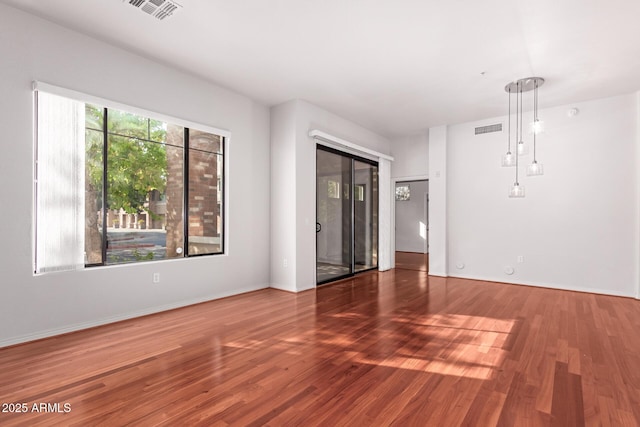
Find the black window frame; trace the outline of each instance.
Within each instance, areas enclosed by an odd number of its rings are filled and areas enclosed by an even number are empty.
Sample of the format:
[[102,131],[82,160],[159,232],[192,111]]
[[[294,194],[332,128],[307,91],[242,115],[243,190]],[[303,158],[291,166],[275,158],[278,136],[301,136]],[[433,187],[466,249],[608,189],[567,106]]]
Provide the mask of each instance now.
[[[107,263],[108,242],[106,225],[104,219],[109,208],[107,204],[108,196],[108,141],[109,135],[127,136],[108,132],[108,115],[110,110],[128,111],[117,108],[105,107],[89,102],[84,103],[97,107],[101,107],[103,111],[103,129],[84,128],[102,132],[103,136],[102,149],[103,164],[102,179],[102,213],[103,223],[101,235],[102,239],[101,243],[102,263],[85,264],[85,268],[89,268],[105,266],[137,264],[142,263],[210,256],[225,255],[226,225],[226,217],[225,213],[226,201],[226,154],[227,136],[200,129],[179,124],[184,129],[183,136],[183,189],[183,205],[182,209],[183,227],[183,249],[181,257],[145,260],[125,263]],[[190,129],[196,130],[218,136],[220,140],[220,153],[207,152],[221,157],[222,169],[220,175],[220,187],[219,191],[221,224],[219,232],[220,236],[220,252],[189,254],[189,177],[190,173],[189,164],[189,150],[206,151],[189,147],[189,139]],[[160,142],[136,137],[126,137],[146,142],[161,144]],[[143,116],[138,113],[132,113],[149,120],[159,120],[148,116]]]

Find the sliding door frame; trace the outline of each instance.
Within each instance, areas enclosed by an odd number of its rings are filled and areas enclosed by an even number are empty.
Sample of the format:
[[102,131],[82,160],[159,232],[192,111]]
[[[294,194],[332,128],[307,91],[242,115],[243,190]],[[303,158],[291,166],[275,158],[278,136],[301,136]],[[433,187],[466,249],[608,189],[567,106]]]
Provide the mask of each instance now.
[[[318,238],[316,232],[316,267],[315,265],[316,286],[325,284],[353,276],[362,273],[376,269],[378,269],[379,262],[378,255],[376,258],[376,264],[368,268],[355,271],[355,179],[355,161],[357,161],[374,166],[379,170],[379,162],[317,143],[316,146],[316,193],[317,189],[318,176],[317,173],[318,168],[317,159],[317,151],[319,150],[338,155],[349,159],[351,166],[351,181],[349,184],[350,204],[350,223],[349,232],[350,262],[349,273],[320,281],[318,279]],[[378,210],[379,208],[379,188],[380,184],[378,178],[377,183],[377,188],[375,193],[378,200]],[[379,213],[378,218],[374,225],[377,235],[379,232]],[[318,195],[316,194],[316,223],[318,219]],[[379,246],[379,238],[376,238],[376,245]],[[378,246],[375,253],[379,254]]]

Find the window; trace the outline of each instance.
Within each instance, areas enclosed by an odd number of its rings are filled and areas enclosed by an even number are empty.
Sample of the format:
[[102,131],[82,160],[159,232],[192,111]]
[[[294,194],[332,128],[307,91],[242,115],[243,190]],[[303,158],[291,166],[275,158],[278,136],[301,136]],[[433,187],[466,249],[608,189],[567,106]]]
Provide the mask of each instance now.
[[223,253],[224,159],[225,136],[204,127],[187,126],[93,103],[80,102],[41,90],[36,92],[37,114],[36,187],[36,225],[35,272],[40,273],[50,271]]

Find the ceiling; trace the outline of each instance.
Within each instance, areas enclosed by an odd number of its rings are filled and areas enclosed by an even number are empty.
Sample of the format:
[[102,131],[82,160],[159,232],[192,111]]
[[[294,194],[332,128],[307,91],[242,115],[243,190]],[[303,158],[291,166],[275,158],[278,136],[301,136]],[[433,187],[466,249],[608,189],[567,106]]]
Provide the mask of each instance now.
[[160,22],[121,0],[0,0],[5,3],[152,59],[186,71],[271,106],[293,99],[303,99],[389,137],[414,134],[433,126],[471,121],[506,114],[507,96],[503,87],[512,80],[535,75],[547,80],[540,92],[540,108],[633,92],[640,89],[640,0],[627,0],[373,0],[176,0],[184,7],[173,16]]

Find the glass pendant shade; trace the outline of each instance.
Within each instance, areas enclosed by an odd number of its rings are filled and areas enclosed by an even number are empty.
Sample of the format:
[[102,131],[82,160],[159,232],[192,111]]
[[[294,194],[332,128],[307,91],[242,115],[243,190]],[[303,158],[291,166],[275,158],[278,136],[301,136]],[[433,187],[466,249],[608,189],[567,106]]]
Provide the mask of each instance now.
[[543,175],[544,171],[543,170],[543,165],[534,160],[530,165],[529,163],[527,170],[527,174],[528,176],[532,176]]
[[538,119],[535,119],[530,125],[530,133],[538,135],[544,132],[544,122]]
[[510,187],[509,192],[509,197],[512,198],[521,198],[525,197],[525,191],[524,186],[522,186],[518,183],[516,182]]
[[520,156],[528,154],[528,147],[522,140],[518,142],[517,147],[517,152]]
[[512,167],[516,165],[515,158],[515,157],[510,151],[503,155],[502,158],[502,166],[505,167]]

